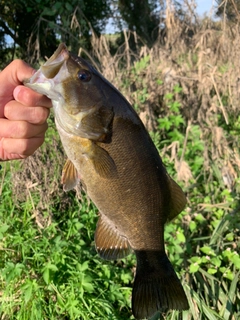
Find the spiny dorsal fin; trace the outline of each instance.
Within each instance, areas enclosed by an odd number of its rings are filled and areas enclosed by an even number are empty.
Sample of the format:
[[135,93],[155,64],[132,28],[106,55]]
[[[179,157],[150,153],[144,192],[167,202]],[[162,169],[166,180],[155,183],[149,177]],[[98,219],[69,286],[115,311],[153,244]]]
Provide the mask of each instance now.
[[117,177],[117,169],[113,160],[107,151],[102,148],[96,144],[94,143],[93,142],[92,148],[92,152],[88,155],[90,160],[92,161],[94,168],[98,174],[102,177],[107,179]]
[[72,162],[68,159],[65,164],[63,168],[61,182],[63,185],[63,187],[64,191],[68,191],[76,187],[78,182],[79,182],[79,178],[78,173],[75,167]]
[[114,260],[118,259],[123,258],[128,255],[131,251],[127,238],[123,236],[119,233],[118,229],[114,227],[108,219],[103,215],[101,215],[98,220],[97,227],[95,234],[95,243],[96,249],[101,258],[108,260]]
[[168,176],[170,192],[171,194],[171,208],[170,213],[168,217],[168,220],[171,220],[181,213],[185,206],[187,201],[184,193],[179,185],[169,176]]

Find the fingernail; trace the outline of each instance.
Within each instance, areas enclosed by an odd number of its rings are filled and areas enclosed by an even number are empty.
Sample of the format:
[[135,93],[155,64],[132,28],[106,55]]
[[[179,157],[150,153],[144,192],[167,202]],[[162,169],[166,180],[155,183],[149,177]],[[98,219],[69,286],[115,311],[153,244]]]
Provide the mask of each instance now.
[[15,88],[13,92],[13,95],[15,100],[18,100],[18,96],[20,91],[21,91],[21,87],[19,86],[15,87]]

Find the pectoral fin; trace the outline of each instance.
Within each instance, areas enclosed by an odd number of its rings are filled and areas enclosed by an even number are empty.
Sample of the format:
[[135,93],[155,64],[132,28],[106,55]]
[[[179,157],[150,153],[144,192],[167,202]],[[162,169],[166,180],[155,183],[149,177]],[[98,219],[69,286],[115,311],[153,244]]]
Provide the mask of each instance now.
[[104,259],[109,260],[113,260],[122,258],[128,255],[131,251],[127,238],[120,234],[117,228],[110,222],[106,216],[101,215],[99,219],[97,224],[97,228],[95,234],[95,243],[96,249],[99,255]]
[[168,216],[168,220],[171,220],[177,216],[184,208],[186,204],[186,198],[184,193],[178,184],[169,176],[168,175],[169,181],[169,185],[171,196],[171,210],[169,215]]
[[95,143],[90,140],[86,140],[87,144],[86,142],[84,149],[85,149],[85,155],[92,163],[96,172],[102,177],[106,179],[117,177],[117,169],[113,159],[111,157],[107,151]]
[[68,159],[65,164],[63,168],[61,182],[62,182],[64,191],[68,191],[72,189],[78,185],[76,184],[80,181],[78,173],[75,167],[72,162]]

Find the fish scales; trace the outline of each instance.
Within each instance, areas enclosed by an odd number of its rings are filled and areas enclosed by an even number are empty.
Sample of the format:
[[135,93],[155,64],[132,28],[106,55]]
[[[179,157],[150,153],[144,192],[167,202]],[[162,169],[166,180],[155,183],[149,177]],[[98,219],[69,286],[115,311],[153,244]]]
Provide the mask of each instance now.
[[68,158],[63,170],[62,181],[66,191],[75,187],[80,179],[84,187],[85,191],[98,208],[100,214],[95,235],[96,250],[103,259],[112,259],[123,258],[133,250],[137,258],[137,265],[132,294],[132,310],[136,319],[150,318],[158,311],[165,311],[170,309],[183,310],[188,309],[188,302],[181,284],[171,264],[166,255],[164,245],[164,224],[179,214],[187,203],[184,194],[179,186],[170,178],[154,145],[148,133],[137,114],[121,93],[85,60],[70,53],[63,43],[53,55],[36,73],[33,77],[25,81],[25,85],[36,91],[47,95],[53,103],[56,126]]
[[[87,190],[88,195],[96,205],[101,213],[108,215],[113,223],[117,226],[128,239],[132,248],[141,249],[141,248],[157,250],[163,245],[159,238],[159,231],[162,224],[161,218],[166,221],[167,217],[169,197],[167,178],[164,167],[156,153],[155,148],[152,148],[149,138],[145,131],[140,127],[135,129],[131,127],[124,126],[125,120],[117,118],[113,126],[113,134],[111,143],[107,144],[100,144],[109,154],[114,161],[117,168],[117,177],[112,179],[108,179],[107,184],[105,178],[95,174],[95,170],[89,162],[79,162],[79,154],[73,162]],[[60,135],[63,143],[69,145],[67,153],[69,158],[73,158],[72,153],[75,148],[75,141],[69,136],[66,140],[66,135],[61,135],[61,129],[59,128]],[[127,141],[127,150],[121,146]],[[163,210],[163,214],[159,216],[159,210]],[[123,125],[126,130],[120,130]]]

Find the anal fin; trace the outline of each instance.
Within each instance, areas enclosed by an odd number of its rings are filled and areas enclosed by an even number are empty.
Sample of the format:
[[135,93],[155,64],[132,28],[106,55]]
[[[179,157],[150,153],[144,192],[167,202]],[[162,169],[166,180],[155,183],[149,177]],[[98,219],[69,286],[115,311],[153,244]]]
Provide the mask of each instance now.
[[114,260],[123,258],[128,255],[131,251],[131,249],[127,238],[120,234],[118,230],[110,221],[104,214],[99,217],[95,234],[95,243],[96,249],[101,258],[108,260]]

